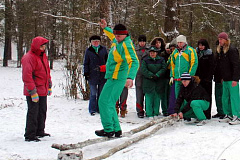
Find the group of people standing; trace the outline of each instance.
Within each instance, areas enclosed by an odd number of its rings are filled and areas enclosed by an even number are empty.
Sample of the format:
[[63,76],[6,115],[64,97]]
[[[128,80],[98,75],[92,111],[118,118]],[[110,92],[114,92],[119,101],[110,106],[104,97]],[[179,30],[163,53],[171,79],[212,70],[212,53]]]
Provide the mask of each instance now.
[[[195,118],[198,126],[204,125],[207,119],[216,118],[220,118],[219,122],[226,122],[232,125],[236,124],[240,124],[240,107],[239,90],[240,68],[239,54],[237,49],[231,45],[230,40],[227,33],[223,32],[218,35],[216,54],[212,52],[206,39],[199,39],[196,49],[188,45],[185,35],[180,35],[166,45],[162,37],[155,37],[151,42],[149,47],[146,43],[147,39],[145,35],[138,36],[138,43],[135,48],[127,29],[123,24],[118,24],[112,29],[108,27],[106,21],[103,19],[98,23],[112,43],[109,53],[105,46],[100,45],[101,40],[100,36],[94,35],[89,38],[91,45],[86,51],[84,59],[84,77],[89,82],[90,90],[89,112],[93,117],[96,113],[100,113],[103,129],[94,131],[97,136],[116,137],[121,137],[122,133],[118,118],[119,111],[123,118],[127,113],[127,104],[128,88],[133,87],[133,81],[135,78],[136,98],[136,106],[137,116],[140,118],[148,117],[150,119],[156,119],[160,114],[160,105],[163,116],[169,116],[178,117],[190,121]],[[51,136],[45,132],[45,124],[47,108],[47,95],[51,96],[52,90],[52,83],[50,74],[50,70],[45,51],[48,40],[42,37],[35,37],[32,42],[31,49],[22,59],[22,77],[24,84],[24,94],[27,100],[28,108],[25,133],[25,141],[40,141],[40,137]],[[211,116],[212,80],[215,80],[215,97],[218,114]]]
[[[211,50],[206,39],[200,39],[197,43],[196,49],[188,45],[185,35],[180,35],[169,43],[165,44],[164,39],[160,37],[156,37],[151,41],[149,47],[147,44],[147,37],[143,35],[138,36],[138,44],[134,47],[130,39],[129,34],[125,26],[121,24],[116,25],[113,30],[107,27],[106,21],[102,20],[100,25],[105,33],[113,42],[109,54],[105,54],[111,57],[103,64],[96,64],[95,69],[106,63],[106,77],[107,81],[115,81],[119,79],[124,79],[124,81],[131,79],[131,82],[135,77],[136,101],[136,111],[139,118],[147,117],[150,119],[156,119],[160,114],[160,105],[163,116],[178,116],[188,121],[195,117],[198,126],[206,123],[205,119],[220,118],[220,121],[229,122],[229,124],[240,124],[239,89],[238,81],[240,77],[239,68],[239,59],[238,50],[230,45],[230,40],[227,33],[223,32],[218,35],[218,41],[216,54]],[[100,94],[100,98],[98,103],[100,108],[101,104],[104,110],[102,114],[100,109],[100,114],[104,129],[96,131],[96,135],[112,137],[116,132],[119,137],[120,127],[114,127],[119,126],[117,121],[117,126],[112,120],[116,121],[120,109],[121,116],[124,117],[127,112],[126,102],[128,93],[128,86],[123,87],[120,92],[107,100],[106,95]],[[213,79],[215,82],[215,95],[217,110],[218,114],[211,116],[212,84]],[[93,45],[93,41],[91,41],[91,46],[87,49],[84,62],[84,68],[87,68],[87,64],[88,51]],[[90,101],[89,108],[97,108],[91,112],[89,109],[90,114],[93,115],[98,111],[98,105],[92,106]],[[110,107],[113,117],[106,116],[110,111]],[[124,38],[118,41],[117,36],[124,36]],[[101,56],[96,52],[91,52],[96,56]],[[112,91],[107,88],[109,96]],[[110,129],[106,126],[115,126]],[[127,74],[125,75],[119,75],[124,72]],[[130,79],[128,73],[132,73]],[[101,77],[94,74],[98,79]],[[126,42],[130,43],[128,48]],[[104,104],[100,101],[107,101]],[[135,68],[134,72],[131,68]],[[86,70],[84,69],[84,76]]]

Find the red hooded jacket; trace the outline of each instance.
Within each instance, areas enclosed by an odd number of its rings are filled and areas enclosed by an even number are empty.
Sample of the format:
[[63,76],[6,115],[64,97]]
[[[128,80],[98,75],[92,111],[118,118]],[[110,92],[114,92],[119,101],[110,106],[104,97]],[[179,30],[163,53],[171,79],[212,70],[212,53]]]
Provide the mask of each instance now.
[[23,56],[22,61],[22,78],[24,85],[24,95],[29,96],[30,96],[30,92],[33,93],[35,89],[36,90],[39,96],[47,96],[48,92],[48,88],[51,87],[52,82],[51,81],[50,70],[47,57],[45,51],[40,51],[40,46],[48,42],[48,40],[42,37],[38,36],[39,37],[36,37],[32,40],[31,49],[28,53]]

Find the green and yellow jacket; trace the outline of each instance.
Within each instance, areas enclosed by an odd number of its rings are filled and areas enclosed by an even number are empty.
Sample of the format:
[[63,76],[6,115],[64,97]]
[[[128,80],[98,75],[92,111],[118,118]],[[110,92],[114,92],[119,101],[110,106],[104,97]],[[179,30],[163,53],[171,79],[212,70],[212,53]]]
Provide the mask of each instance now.
[[198,65],[198,58],[195,49],[187,45],[180,51],[177,49],[174,50],[171,56],[171,68],[170,77],[175,77],[173,78],[178,79],[180,78],[182,73],[184,72],[188,72],[191,76],[194,76],[196,72]]
[[127,36],[124,40],[119,43],[116,40],[112,29],[108,27],[105,27],[103,31],[109,38],[112,42],[111,48],[109,52],[108,59],[106,65],[106,71],[105,78],[108,79],[134,79],[136,76],[139,66],[139,61],[136,54],[134,46],[130,37],[131,36]]

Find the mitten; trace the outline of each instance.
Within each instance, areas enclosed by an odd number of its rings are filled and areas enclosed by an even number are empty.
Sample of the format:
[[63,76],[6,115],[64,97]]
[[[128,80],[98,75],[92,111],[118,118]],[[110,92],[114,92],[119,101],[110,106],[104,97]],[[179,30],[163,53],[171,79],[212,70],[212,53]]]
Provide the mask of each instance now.
[[174,80],[173,77],[171,77],[169,83],[169,85],[172,85]]
[[39,97],[37,93],[35,93],[31,95],[32,101],[36,103],[39,101]]
[[48,90],[48,96],[51,96],[52,92],[52,89],[50,87]]
[[153,75],[152,78],[154,80],[158,80],[159,77],[155,75]]
[[106,65],[102,65],[98,67],[100,68],[100,72],[106,72]]

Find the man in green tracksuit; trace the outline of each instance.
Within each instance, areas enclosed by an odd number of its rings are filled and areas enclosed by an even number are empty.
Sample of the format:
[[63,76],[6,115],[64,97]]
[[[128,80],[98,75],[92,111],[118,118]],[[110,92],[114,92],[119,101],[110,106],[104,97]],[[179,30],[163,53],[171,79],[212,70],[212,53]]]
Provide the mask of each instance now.
[[121,24],[116,25],[113,30],[107,26],[106,20],[102,19],[100,25],[104,32],[109,38],[112,42],[111,48],[109,52],[108,59],[106,65],[106,72],[105,77],[107,80],[101,93],[99,100],[99,106],[101,121],[104,129],[95,131],[95,135],[101,136],[112,137],[115,133],[115,137],[121,137],[122,133],[117,114],[115,106],[116,102],[121,94],[123,90],[124,86],[129,88],[133,86],[133,79],[135,78],[137,71],[139,67],[139,62],[131,39],[125,26]]
[[181,84],[181,80],[180,78],[182,73],[186,72],[193,76],[195,75],[198,65],[198,56],[197,58],[196,50],[188,45],[186,39],[186,37],[182,35],[179,35],[176,39],[178,45],[176,49],[173,52],[171,58],[171,69],[170,74],[171,80],[170,78],[170,83],[172,83],[174,79],[175,85],[175,95],[177,99],[179,93]]

